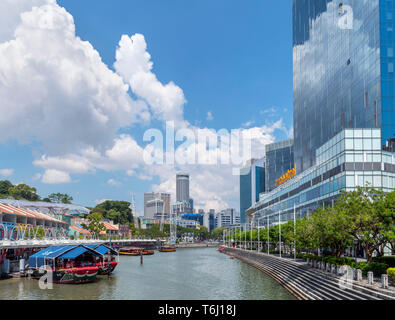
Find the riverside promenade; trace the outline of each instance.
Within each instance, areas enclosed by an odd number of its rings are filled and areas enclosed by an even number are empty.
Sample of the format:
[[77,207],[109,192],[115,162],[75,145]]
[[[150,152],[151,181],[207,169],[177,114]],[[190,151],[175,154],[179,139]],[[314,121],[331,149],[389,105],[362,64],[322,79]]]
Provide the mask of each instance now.
[[387,289],[380,289],[374,286],[367,286],[357,281],[340,276],[315,269],[309,266],[306,262],[294,261],[290,259],[277,257],[277,256],[234,248],[225,247],[222,252],[240,260],[260,270],[277,281],[293,295],[300,300],[395,300],[395,291]]
[[199,243],[180,243],[175,246],[178,248],[197,248],[214,247],[219,247],[220,245],[220,243],[218,242],[203,242]]

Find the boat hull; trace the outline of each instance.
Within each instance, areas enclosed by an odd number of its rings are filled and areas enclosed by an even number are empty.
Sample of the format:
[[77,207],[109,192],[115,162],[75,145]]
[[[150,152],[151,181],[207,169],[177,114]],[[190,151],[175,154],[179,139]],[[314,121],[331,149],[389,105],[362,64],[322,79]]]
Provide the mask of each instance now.
[[174,252],[177,250],[174,248],[164,248],[162,249],[158,250],[161,252]]
[[[73,268],[65,269],[59,269],[52,272],[52,279],[53,283],[66,284],[78,284],[94,282],[99,271],[99,267],[92,266],[90,267]],[[38,279],[45,275],[47,271],[45,273],[41,273],[37,270],[33,270],[33,277]]]
[[[98,275],[107,275],[109,274],[108,267],[108,263],[103,265],[100,262],[98,265],[97,263],[98,271]],[[113,273],[114,270],[118,263],[114,261],[113,260],[110,264],[110,274]]]

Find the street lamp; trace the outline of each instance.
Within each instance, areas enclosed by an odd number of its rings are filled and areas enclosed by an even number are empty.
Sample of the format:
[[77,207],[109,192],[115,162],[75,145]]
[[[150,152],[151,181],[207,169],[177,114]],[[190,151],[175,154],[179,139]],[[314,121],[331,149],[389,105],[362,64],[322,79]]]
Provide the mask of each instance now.
[[279,243],[280,259],[281,257],[281,248],[282,250],[281,243],[281,217],[280,212],[282,211],[279,211]]
[[246,232],[247,234],[246,230],[247,232],[246,226],[247,228],[247,224],[243,224],[245,225],[245,232],[244,230],[245,235],[244,248],[246,251]]
[[250,240],[250,247],[252,251],[252,244],[253,230],[253,220],[251,220],[251,240],[250,238],[251,242]]
[[294,261],[296,261],[296,203],[294,203]]
[[269,216],[267,216],[267,236],[268,240],[267,244],[268,256],[270,253],[270,242],[269,227]]
[[260,225],[260,220],[261,220],[265,217],[260,217],[262,218],[258,218],[258,253],[261,246],[260,235],[260,227],[259,229]]
[[240,224],[240,228],[239,226],[240,230],[240,243],[239,248],[242,248],[241,241],[241,222]]

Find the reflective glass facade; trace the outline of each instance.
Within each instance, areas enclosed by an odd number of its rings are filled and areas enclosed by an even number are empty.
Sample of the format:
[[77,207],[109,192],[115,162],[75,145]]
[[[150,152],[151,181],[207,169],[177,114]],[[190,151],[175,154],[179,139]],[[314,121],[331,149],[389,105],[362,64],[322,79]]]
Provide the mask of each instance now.
[[241,169],[240,174],[240,217],[241,223],[246,223],[246,210],[251,207],[254,203],[258,201],[260,193],[265,192],[265,158],[258,160],[251,160],[252,164],[251,163],[245,167]]
[[293,0],[293,46],[294,102],[294,148],[297,171],[301,172],[315,165],[315,151],[327,141],[346,128],[382,128],[381,146],[385,150],[394,151],[395,143],[388,143],[395,133],[395,75],[394,71],[395,37],[395,0]]
[[294,167],[294,153],[293,140],[287,140],[272,144],[266,146],[266,164],[265,162],[266,174],[265,178],[266,182],[266,192],[270,192],[276,188],[276,180],[285,174],[286,172]]
[[256,224],[260,217],[269,218],[260,224],[268,223],[273,224],[282,223],[293,219],[295,207],[296,218],[301,218],[312,214],[318,206],[330,206],[339,196],[341,190],[350,191],[355,190],[357,186],[364,186],[368,183],[375,188],[380,188],[387,193],[395,190],[395,153],[381,151],[381,129],[346,129],[317,149],[315,165],[269,193],[261,194],[260,199],[254,206],[254,216]]

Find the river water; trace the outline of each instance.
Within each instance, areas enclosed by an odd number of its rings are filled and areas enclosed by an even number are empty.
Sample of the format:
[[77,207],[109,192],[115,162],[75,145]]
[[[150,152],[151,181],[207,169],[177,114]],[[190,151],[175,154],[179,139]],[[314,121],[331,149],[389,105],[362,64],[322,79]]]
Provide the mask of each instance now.
[[11,299],[31,299],[35,300],[42,299],[110,300],[114,299],[141,300],[290,300],[296,299],[273,280],[260,271],[236,259],[230,259],[227,255],[219,253],[215,248],[180,248],[176,252],[164,253],[156,251],[153,256],[144,256],[143,266],[140,262],[140,257],[126,256],[120,256],[120,261],[110,279],[105,276],[100,276],[98,281],[94,283],[78,285],[66,285],[54,284],[52,290],[41,290],[37,281],[29,278],[13,279],[0,281],[0,300]]

